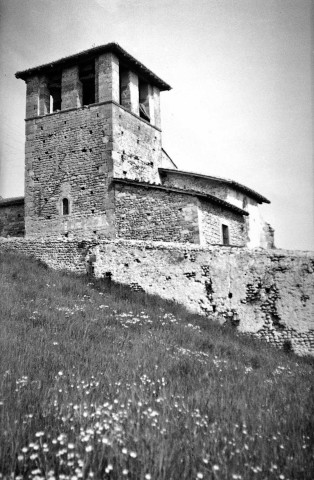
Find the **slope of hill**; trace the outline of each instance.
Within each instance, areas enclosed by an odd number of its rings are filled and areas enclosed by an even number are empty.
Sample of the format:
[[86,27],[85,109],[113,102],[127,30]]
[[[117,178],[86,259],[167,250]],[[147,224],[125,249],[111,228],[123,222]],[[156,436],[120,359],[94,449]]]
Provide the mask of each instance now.
[[206,318],[191,314],[178,305],[104,281],[52,271],[32,260],[7,254],[0,256],[1,293],[0,440],[0,478],[33,479],[165,479],[312,479],[314,470],[313,446],[314,434],[313,359],[301,358],[280,351],[212,323]]

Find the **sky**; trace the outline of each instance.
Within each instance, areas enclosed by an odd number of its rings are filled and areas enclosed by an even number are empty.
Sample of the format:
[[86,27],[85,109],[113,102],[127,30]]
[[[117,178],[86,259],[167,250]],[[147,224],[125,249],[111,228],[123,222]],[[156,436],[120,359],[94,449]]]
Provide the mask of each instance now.
[[15,72],[29,68],[109,42],[116,42],[160,77],[172,86],[173,90],[161,94],[161,105],[163,146],[180,169],[232,179],[250,187],[268,198],[272,203],[261,207],[262,215],[275,229],[275,243],[278,248],[305,250],[314,250],[313,97],[312,83],[313,51],[313,7],[311,0],[0,0],[0,104],[1,112],[0,133],[0,195],[4,198],[24,195],[24,147],[25,83],[14,78]]

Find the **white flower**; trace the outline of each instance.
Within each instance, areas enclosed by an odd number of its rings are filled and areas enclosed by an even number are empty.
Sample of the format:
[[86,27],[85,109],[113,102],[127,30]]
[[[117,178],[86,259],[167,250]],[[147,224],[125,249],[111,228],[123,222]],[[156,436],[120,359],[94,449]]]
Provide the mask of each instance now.
[[203,474],[200,472],[198,472],[197,475],[197,479],[203,479]]
[[137,453],[132,451],[131,453],[130,451],[130,455],[132,458],[136,458],[137,457]]
[[213,465],[212,469],[215,471],[218,471],[220,469],[218,465]]
[[106,473],[110,473],[111,470],[113,470],[113,466],[110,464],[109,463],[105,470]]
[[90,445],[88,445],[85,450],[87,452],[91,452],[93,449],[94,448]]
[[127,475],[128,474],[128,470],[127,469],[123,469],[122,473],[123,475]]

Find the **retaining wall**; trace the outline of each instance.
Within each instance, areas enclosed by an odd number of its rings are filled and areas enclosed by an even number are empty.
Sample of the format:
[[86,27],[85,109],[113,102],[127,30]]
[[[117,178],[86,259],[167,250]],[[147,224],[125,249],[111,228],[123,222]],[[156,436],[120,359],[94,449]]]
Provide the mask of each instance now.
[[78,273],[92,272],[97,276],[111,276],[112,280],[173,300],[185,305],[189,310],[207,315],[212,320],[231,323],[242,332],[249,332],[279,347],[290,345],[297,354],[314,354],[314,253],[277,250],[253,250],[216,246],[206,248],[193,245],[124,240],[93,242],[62,241],[52,240],[39,241],[14,238],[8,239],[1,238],[0,243],[0,251],[16,251],[40,259],[52,268],[69,270]]

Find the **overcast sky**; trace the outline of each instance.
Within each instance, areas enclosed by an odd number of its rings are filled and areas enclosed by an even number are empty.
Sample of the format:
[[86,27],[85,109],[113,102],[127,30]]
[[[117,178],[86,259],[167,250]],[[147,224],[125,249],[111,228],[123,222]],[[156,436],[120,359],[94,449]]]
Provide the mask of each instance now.
[[173,87],[170,92],[163,92],[161,97],[163,145],[180,169],[231,178],[254,189],[271,200],[271,204],[262,207],[263,216],[275,229],[276,244],[279,248],[300,249],[314,249],[312,132],[311,63],[312,37],[311,0],[0,0],[1,11],[0,36],[1,73],[0,84],[1,117],[0,128],[0,193],[4,198],[23,195],[25,83],[14,78],[15,72],[48,62],[99,45],[115,41]]

